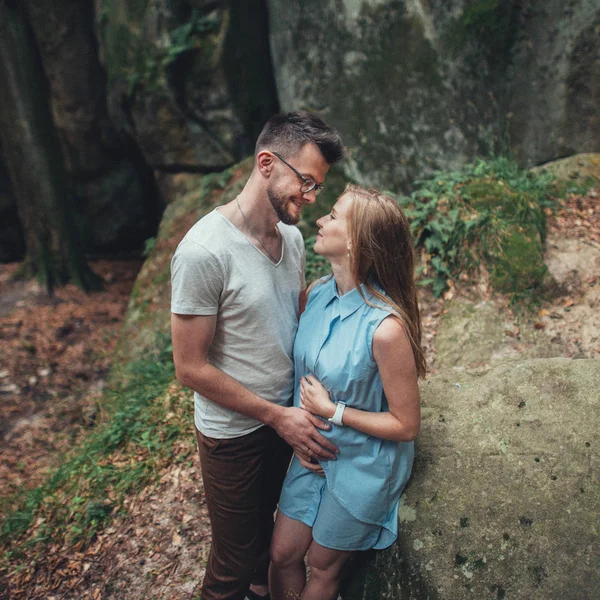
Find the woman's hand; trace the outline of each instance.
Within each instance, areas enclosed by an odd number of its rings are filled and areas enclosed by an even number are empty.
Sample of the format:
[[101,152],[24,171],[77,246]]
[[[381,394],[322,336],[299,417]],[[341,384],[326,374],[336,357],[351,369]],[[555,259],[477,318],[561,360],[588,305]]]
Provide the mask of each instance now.
[[312,471],[318,475],[325,477],[324,471],[321,465],[317,462],[308,461],[298,454],[296,454],[300,463],[303,467]]
[[328,419],[334,415],[336,406],[331,400],[328,392],[314,376],[309,375],[306,377],[302,377],[300,381],[300,406],[315,415]]

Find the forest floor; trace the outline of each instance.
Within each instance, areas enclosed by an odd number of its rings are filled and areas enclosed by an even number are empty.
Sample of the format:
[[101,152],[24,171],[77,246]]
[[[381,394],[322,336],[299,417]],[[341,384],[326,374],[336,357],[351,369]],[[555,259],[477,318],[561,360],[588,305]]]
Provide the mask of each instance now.
[[13,281],[12,277],[19,264],[0,264],[0,339],[2,346],[0,361],[0,438],[3,442],[0,466],[0,488],[4,497],[22,487],[30,488],[40,483],[63,451],[94,426],[105,383],[133,284],[142,264],[142,260],[120,261],[101,260],[91,263],[92,268],[103,280],[105,290],[88,295],[72,285],[57,289],[51,298],[35,281]]
[[[91,266],[104,280],[106,290],[88,295],[69,285],[49,299],[34,282],[15,282],[10,279],[18,265],[0,265],[0,415],[1,460],[0,465],[0,496],[6,498],[19,490],[30,489],[40,484],[60,461],[64,452],[93,428],[101,407],[100,403],[128,301],[141,261],[96,261]],[[88,548],[60,549],[39,573],[6,572],[4,584],[10,583],[11,598],[59,600],[75,599],[192,599],[198,596],[210,535],[191,431],[181,447],[190,459],[186,463],[164,467],[157,482],[127,503],[127,516],[116,520]],[[600,287],[600,272],[542,303],[533,315],[537,327],[562,327],[561,334],[566,341],[564,356],[600,357],[600,340],[594,338],[582,348],[582,331],[598,318],[598,306],[580,301],[591,289],[596,295]],[[592,190],[585,196],[569,196],[549,222],[548,247],[558,248],[565,239],[586,243],[590,249],[600,250],[599,190]],[[429,365],[435,362],[435,336],[448,301],[457,296],[474,297],[496,303],[499,309],[510,312],[508,300],[492,293],[483,280],[476,286],[452,287],[442,299],[434,300],[428,292],[422,292],[421,299],[424,341]],[[583,312],[572,312],[570,318],[550,318],[581,303]],[[187,393],[174,386],[172,393],[181,395],[181,402],[192,404]]]

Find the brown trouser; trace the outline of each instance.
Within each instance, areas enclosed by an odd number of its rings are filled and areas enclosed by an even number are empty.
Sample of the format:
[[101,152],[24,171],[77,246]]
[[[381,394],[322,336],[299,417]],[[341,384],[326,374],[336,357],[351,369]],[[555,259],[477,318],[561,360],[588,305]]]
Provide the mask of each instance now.
[[232,439],[216,439],[207,437],[196,431],[205,494],[212,532],[212,542],[201,596],[202,600],[243,600],[250,584],[268,584],[269,551],[274,523],[274,514],[291,456],[292,450],[270,427],[264,426],[250,434]]

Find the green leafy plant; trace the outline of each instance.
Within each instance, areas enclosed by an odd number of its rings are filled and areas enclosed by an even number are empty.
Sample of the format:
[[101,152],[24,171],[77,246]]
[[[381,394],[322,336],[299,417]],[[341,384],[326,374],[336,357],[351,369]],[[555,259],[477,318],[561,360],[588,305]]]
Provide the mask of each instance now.
[[199,42],[199,36],[203,34],[215,32],[218,29],[219,23],[214,13],[203,16],[198,9],[194,9],[190,18],[186,23],[170,31],[169,37],[171,43],[166,47],[165,62],[166,66],[175,60],[180,56],[197,47]]
[[168,42],[165,46],[134,46],[130,50],[132,56],[129,62],[134,65],[133,69],[127,71],[125,78],[128,84],[128,94],[133,95],[139,85],[148,85],[152,82],[161,81],[165,76],[168,69],[181,57],[193,51],[207,51],[205,47],[211,48],[213,44],[206,41],[205,36],[218,32],[219,26],[219,17],[216,11],[203,16],[198,9],[194,9],[187,22],[169,31],[167,36]]
[[430,285],[435,296],[440,296],[448,286],[448,282],[463,273],[474,274],[482,264],[490,271],[492,285],[500,291],[512,294],[528,294],[542,286],[546,273],[542,258],[542,251],[546,236],[546,213],[554,207],[552,179],[549,175],[534,176],[522,170],[512,161],[501,158],[488,161],[481,160],[459,171],[441,172],[428,180],[417,182],[417,190],[410,195],[398,198],[410,222],[416,248],[421,250],[425,261],[421,271],[420,285]]

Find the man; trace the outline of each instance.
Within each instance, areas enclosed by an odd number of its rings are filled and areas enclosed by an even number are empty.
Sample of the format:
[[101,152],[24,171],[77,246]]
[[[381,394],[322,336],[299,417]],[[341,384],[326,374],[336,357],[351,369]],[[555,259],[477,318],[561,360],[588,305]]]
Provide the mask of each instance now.
[[238,600],[268,597],[269,546],[273,528],[273,516],[292,450],[309,462],[312,458],[333,459],[338,450],[317,431],[329,427],[306,411],[290,406],[293,393],[292,347],[298,320],[300,297],[304,295],[304,245],[296,227],[303,205],[315,202],[330,165],[342,158],[340,135],[311,113],[295,112],[273,117],[265,126],[256,143],[254,170],[238,197],[199,220],[183,238],[172,260],[172,335],[175,366],[179,382],[195,391],[195,422],[205,493],[213,537],[202,593],[202,600]]

